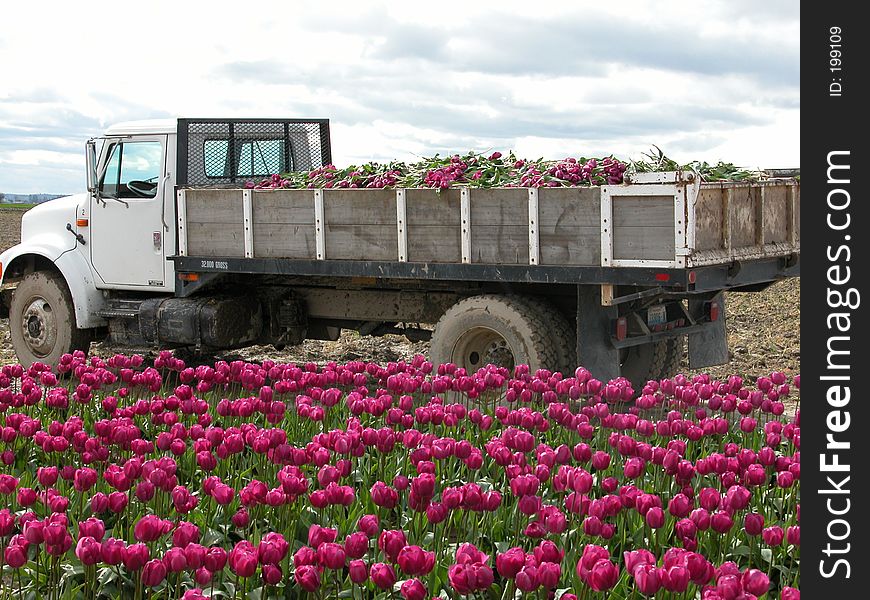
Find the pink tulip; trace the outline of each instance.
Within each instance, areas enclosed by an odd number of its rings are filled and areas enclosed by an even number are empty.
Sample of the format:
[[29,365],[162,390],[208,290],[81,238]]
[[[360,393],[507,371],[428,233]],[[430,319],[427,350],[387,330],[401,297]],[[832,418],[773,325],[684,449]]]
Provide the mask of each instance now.
[[163,582],[167,574],[167,570],[163,562],[157,559],[152,559],[146,563],[142,569],[141,580],[143,585],[150,587],[154,587]]
[[368,578],[368,570],[364,560],[356,559],[350,561],[348,566],[350,579],[353,583],[358,584],[364,583]]
[[781,600],[800,600],[800,591],[792,587],[786,586],[782,589],[781,596]]
[[320,562],[324,567],[335,570],[344,568],[346,558],[346,554],[343,546],[333,542],[328,542],[320,545],[317,550]]
[[400,587],[400,593],[405,600],[426,600],[427,596],[427,591],[422,582],[417,579],[409,579],[402,583]]
[[319,571],[316,567],[309,565],[302,565],[296,568],[294,575],[295,580],[300,587],[305,591],[309,593],[315,592],[320,586],[321,580]]
[[589,574],[588,583],[593,590],[601,592],[611,589],[616,583],[619,577],[619,568],[612,562],[606,559],[602,559],[595,562],[591,569]]
[[434,552],[428,552],[417,546],[405,546],[398,554],[396,561],[400,569],[405,573],[412,576],[419,576],[426,575],[431,571],[434,566],[435,558]]
[[643,563],[637,565],[632,571],[632,575],[634,579],[636,587],[640,593],[646,596],[654,596],[661,588],[664,570],[656,567],[654,563]]
[[383,563],[376,563],[371,566],[369,574],[372,581],[377,587],[384,590],[391,589],[396,580],[396,575],[391,565]]

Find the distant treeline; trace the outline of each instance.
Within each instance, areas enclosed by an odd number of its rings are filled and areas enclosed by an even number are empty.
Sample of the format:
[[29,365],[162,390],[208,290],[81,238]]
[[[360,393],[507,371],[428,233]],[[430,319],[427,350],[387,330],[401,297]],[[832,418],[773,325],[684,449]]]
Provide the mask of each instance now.
[[0,202],[11,203],[37,204],[63,196],[58,194],[22,194],[0,193]]

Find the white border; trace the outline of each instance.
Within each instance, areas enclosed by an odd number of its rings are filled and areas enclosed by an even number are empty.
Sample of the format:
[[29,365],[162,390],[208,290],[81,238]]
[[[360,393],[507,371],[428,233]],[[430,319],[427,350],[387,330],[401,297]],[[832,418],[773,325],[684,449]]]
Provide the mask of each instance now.
[[[618,186],[602,186],[600,199],[601,239],[601,266],[608,267],[684,268],[686,264],[686,255],[689,251],[687,244],[687,230],[694,225],[694,215],[688,215],[686,209],[686,186],[682,184],[637,184]],[[674,260],[613,259],[613,233],[612,198],[621,196],[670,196],[674,197],[675,249]]]
[[398,188],[396,191],[396,199],[397,219],[398,259],[399,262],[407,262],[407,221],[406,198],[406,192],[404,188]]
[[243,200],[242,204],[243,208],[244,230],[244,240],[245,258],[253,258],[253,250],[252,211],[252,190],[246,188],[243,192]]
[[323,193],[323,189],[314,189],[315,232],[316,260],[325,260],[326,256],[325,249],[325,227]]
[[461,187],[460,194],[461,205],[460,208],[461,244],[462,264],[471,264],[471,233],[470,198],[470,189],[467,187]]
[[186,190],[182,189],[177,191],[177,226],[178,246],[179,256],[187,256],[187,246],[188,238],[187,234],[186,197]]

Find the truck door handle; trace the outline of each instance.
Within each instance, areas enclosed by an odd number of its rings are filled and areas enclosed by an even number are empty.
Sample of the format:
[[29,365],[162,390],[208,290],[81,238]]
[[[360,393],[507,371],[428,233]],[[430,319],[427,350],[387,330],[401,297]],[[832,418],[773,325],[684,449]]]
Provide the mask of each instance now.
[[66,230],[70,232],[76,238],[77,242],[83,245],[86,245],[86,241],[83,235],[74,231],[72,226],[69,222],[66,225]]

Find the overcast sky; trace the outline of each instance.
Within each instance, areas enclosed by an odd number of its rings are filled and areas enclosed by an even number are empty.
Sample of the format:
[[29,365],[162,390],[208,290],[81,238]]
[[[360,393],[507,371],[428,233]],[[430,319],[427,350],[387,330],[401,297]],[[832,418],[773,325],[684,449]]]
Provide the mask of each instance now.
[[724,160],[748,167],[799,167],[799,2],[784,0],[608,2],[530,0],[405,2],[346,1],[101,1],[44,1],[3,3],[0,30],[0,193],[75,193],[85,186],[83,148],[85,140],[117,121],[170,117],[310,117],[331,119],[333,159],[340,166],[372,160],[413,159],[435,153],[510,150],[529,158],[612,154],[637,159],[655,143],[676,160]]

